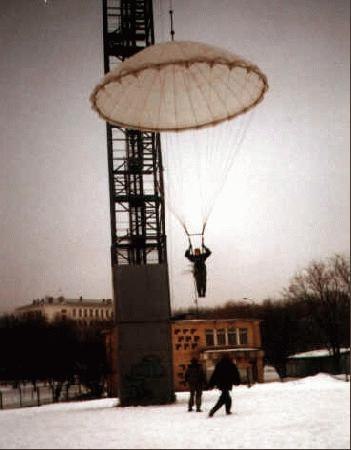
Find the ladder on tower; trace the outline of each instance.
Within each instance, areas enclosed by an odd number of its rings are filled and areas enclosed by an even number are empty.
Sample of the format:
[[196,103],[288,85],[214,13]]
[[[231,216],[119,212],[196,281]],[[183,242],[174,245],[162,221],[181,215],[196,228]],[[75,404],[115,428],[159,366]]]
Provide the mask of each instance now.
[[107,19],[109,27],[108,32],[109,53],[117,58],[122,60],[133,55],[147,46],[153,44],[153,26],[152,15],[150,9],[150,2],[142,0],[118,0],[107,5]]
[[[165,213],[160,134],[120,128],[107,123],[107,139],[109,170],[111,225],[111,251],[112,265],[129,264],[158,264],[166,262]],[[104,24],[104,63],[105,73],[109,72],[118,63],[142,50],[148,46],[154,44],[154,33],[152,7],[152,0],[103,0]]]

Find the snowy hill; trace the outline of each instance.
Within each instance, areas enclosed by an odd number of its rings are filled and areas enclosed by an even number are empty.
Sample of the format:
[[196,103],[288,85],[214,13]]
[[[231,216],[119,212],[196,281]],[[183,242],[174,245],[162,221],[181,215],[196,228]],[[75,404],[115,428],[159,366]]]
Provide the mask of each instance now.
[[50,449],[61,448],[152,449],[167,448],[189,449],[193,448],[308,449],[343,449],[350,448],[349,413],[350,384],[325,374],[319,374],[315,376],[285,383],[275,382],[253,386],[250,390],[244,386],[239,386],[232,391],[233,403],[233,415],[227,417],[223,410],[219,410],[213,418],[208,418],[207,413],[218,397],[219,392],[215,390],[204,392],[203,413],[187,412],[187,393],[177,393],[177,403],[165,406],[116,408],[117,400],[111,399],[50,405],[42,407],[0,411],[0,448],[46,448]]

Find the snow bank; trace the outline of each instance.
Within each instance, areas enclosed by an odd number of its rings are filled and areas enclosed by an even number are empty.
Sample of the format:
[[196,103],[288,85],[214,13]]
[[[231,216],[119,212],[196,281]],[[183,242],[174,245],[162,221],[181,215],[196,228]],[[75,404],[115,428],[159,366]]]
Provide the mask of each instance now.
[[[327,349],[320,349],[318,350],[314,350],[296,354],[289,357],[291,359],[297,358],[320,357],[324,357],[331,356],[331,352]],[[345,353],[350,352],[350,348],[341,348],[339,353]]]
[[309,387],[317,388],[322,386],[320,385],[326,385],[326,387],[333,388],[333,384],[335,383],[339,383],[341,381],[334,376],[330,374],[324,373],[318,373],[318,374],[311,376],[292,381],[292,384],[306,385]]

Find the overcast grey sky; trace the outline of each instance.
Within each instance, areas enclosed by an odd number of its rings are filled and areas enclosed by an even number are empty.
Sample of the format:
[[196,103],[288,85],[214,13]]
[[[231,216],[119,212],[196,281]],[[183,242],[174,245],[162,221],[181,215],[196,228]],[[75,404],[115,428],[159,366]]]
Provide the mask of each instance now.
[[[245,140],[209,221],[206,240],[213,253],[208,262],[208,297],[200,303],[204,305],[219,304],[231,299],[277,297],[292,275],[312,259],[330,256],[337,252],[348,254],[350,245],[349,146],[349,0],[173,0],[176,39],[201,41],[222,47],[247,58],[259,66],[269,79],[270,91],[256,110]],[[33,0],[0,0],[1,71],[0,142],[0,205],[1,223],[0,258],[0,312],[46,295],[94,298],[111,297],[110,242],[108,184],[105,125],[90,108],[88,95],[103,75],[101,0]],[[182,228],[167,214],[168,246],[173,307],[190,306],[193,301],[193,283],[184,254],[187,243]],[[157,40],[169,40],[168,0],[154,0]]]

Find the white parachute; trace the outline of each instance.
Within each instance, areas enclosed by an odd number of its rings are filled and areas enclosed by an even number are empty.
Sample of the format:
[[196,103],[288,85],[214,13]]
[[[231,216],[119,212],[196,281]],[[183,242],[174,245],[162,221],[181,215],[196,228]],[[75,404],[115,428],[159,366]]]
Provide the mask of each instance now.
[[167,204],[184,228],[188,236],[203,235],[216,198],[222,188],[244,136],[247,124],[248,111],[252,110],[263,98],[268,88],[267,78],[258,67],[240,57],[229,52],[203,43],[184,41],[171,41],[150,46],[129,58],[104,77],[91,94],[91,106],[105,121],[118,126],[145,131],[160,132],[165,166],[165,179],[168,193]]

